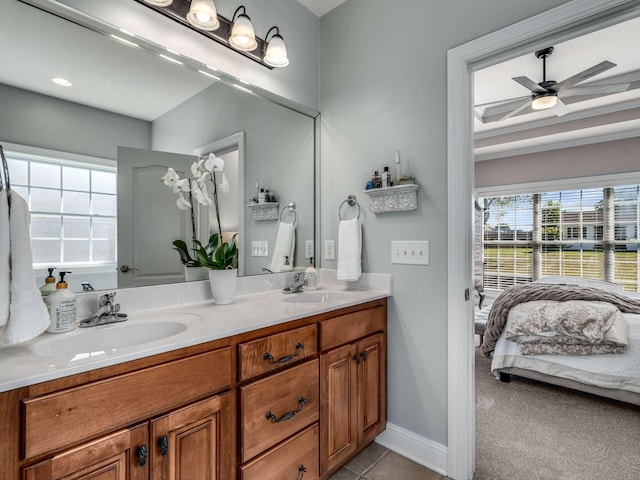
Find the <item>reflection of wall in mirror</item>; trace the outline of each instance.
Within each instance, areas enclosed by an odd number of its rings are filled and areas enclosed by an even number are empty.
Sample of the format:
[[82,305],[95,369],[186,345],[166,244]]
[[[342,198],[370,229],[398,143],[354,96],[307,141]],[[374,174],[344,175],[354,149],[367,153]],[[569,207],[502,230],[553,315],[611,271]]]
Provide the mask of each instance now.
[[[274,191],[282,207],[291,201],[296,202],[297,220],[296,232],[295,267],[306,267],[304,256],[304,241],[314,239],[314,120],[299,113],[255,96],[248,95],[221,83],[217,83],[202,91],[153,122],[152,139],[152,149],[184,153],[192,153],[195,145],[206,144],[240,131],[245,131],[245,186],[246,204],[254,196],[256,179],[264,187]],[[277,230],[277,222],[258,222],[253,220],[250,212],[245,212],[245,238],[240,241],[245,253],[245,274],[257,274],[270,263],[270,257],[251,257],[251,240],[268,241],[270,256],[273,251]]]
[[[149,122],[93,108],[10,86],[0,84],[0,142],[7,142],[15,144],[114,160],[117,158],[117,145],[123,145],[145,149],[149,148],[151,141],[151,126]],[[80,273],[76,268],[76,273],[68,276],[69,287],[75,291],[82,291],[81,282],[89,282],[98,290],[116,288],[116,271],[105,273]],[[36,281],[38,285],[43,284],[46,271],[37,271]]]

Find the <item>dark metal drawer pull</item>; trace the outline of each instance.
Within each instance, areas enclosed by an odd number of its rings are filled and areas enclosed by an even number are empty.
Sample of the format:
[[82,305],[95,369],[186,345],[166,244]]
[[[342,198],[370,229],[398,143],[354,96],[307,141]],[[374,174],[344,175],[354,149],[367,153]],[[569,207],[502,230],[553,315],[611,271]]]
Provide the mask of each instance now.
[[289,412],[285,414],[279,419],[273,414],[269,410],[266,414],[266,418],[273,423],[279,423],[283,421],[289,420],[294,417],[300,412],[301,412],[305,404],[309,403],[302,395],[298,400],[298,404],[299,406],[297,410]]
[[307,471],[306,467],[303,466],[305,465],[300,465],[298,469],[298,476],[297,480],[303,480],[304,475]]
[[281,364],[286,363],[290,361],[299,356],[304,347],[303,343],[298,342],[296,345],[296,352],[293,354],[285,356],[277,360],[268,352],[265,352],[263,356],[264,360],[268,361],[272,364]]
[[148,456],[148,450],[146,446],[147,445],[142,444],[137,448],[135,453],[139,463],[140,467],[144,467],[146,463]]
[[169,442],[168,437],[165,435],[159,439],[158,443],[162,457],[166,457],[168,454],[169,446]]

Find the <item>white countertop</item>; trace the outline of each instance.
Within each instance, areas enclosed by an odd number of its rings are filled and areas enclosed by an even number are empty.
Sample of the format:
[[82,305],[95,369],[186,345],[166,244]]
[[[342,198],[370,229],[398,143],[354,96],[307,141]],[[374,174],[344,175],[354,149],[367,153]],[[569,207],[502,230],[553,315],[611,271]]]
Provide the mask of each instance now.
[[88,328],[78,328],[70,332],[59,334],[44,333],[30,342],[0,349],[0,392],[59,378],[235,335],[265,327],[391,296],[390,281],[374,284],[383,287],[379,290],[349,288],[336,282],[320,285],[318,291],[327,293],[323,301],[303,303],[304,296],[318,293],[308,292],[285,295],[279,289],[237,295],[232,305],[216,305],[210,300],[193,303],[130,311],[123,304],[123,312],[129,314],[129,320],[121,323]]

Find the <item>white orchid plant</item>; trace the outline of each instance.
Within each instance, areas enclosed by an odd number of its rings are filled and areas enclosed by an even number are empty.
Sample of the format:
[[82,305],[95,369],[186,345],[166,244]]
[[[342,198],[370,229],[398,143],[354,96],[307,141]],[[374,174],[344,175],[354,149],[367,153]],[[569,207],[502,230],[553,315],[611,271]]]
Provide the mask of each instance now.
[[[167,173],[161,178],[162,182],[178,195],[176,202],[177,207],[182,210],[190,210],[192,227],[192,245],[191,250],[183,240],[177,240],[173,242],[174,248],[179,254],[182,263],[187,266],[201,266],[215,270],[231,269],[237,267],[237,254],[236,235],[228,242],[223,242],[218,199],[218,191],[224,194],[229,193],[229,185],[224,172],[224,161],[220,158],[211,153],[206,157],[200,158],[192,164],[191,171],[194,179],[180,178],[174,168],[168,168]],[[200,204],[207,206],[214,205],[219,233],[212,234],[205,246],[196,237],[193,204],[194,199]],[[221,174],[222,178],[221,183],[217,182],[216,174]],[[193,258],[189,250],[193,251]]]

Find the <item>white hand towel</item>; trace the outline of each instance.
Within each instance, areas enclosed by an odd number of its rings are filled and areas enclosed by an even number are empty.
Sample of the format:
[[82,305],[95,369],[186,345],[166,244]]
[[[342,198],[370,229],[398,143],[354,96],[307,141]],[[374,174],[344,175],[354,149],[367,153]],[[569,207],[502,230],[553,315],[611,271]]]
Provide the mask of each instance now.
[[285,260],[285,256],[289,256],[289,264],[293,267],[294,260],[295,238],[295,224],[280,222],[279,225],[271,263],[269,269],[273,272],[282,272]]
[[24,342],[36,337],[48,328],[50,321],[47,309],[36,286],[32,263],[32,257],[29,232],[29,213],[27,204],[13,189],[9,194],[9,224],[11,253],[10,257],[11,273],[11,297],[9,319],[5,328],[0,344],[9,345]]
[[343,220],[339,223],[338,238],[337,280],[354,281],[359,280],[362,274],[361,257],[362,244],[361,231],[361,225],[358,218],[347,220]]
[[8,201],[5,188],[0,191],[0,327],[4,326],[7,322],[9,314],[10,292],[10,254],[9,219]]

